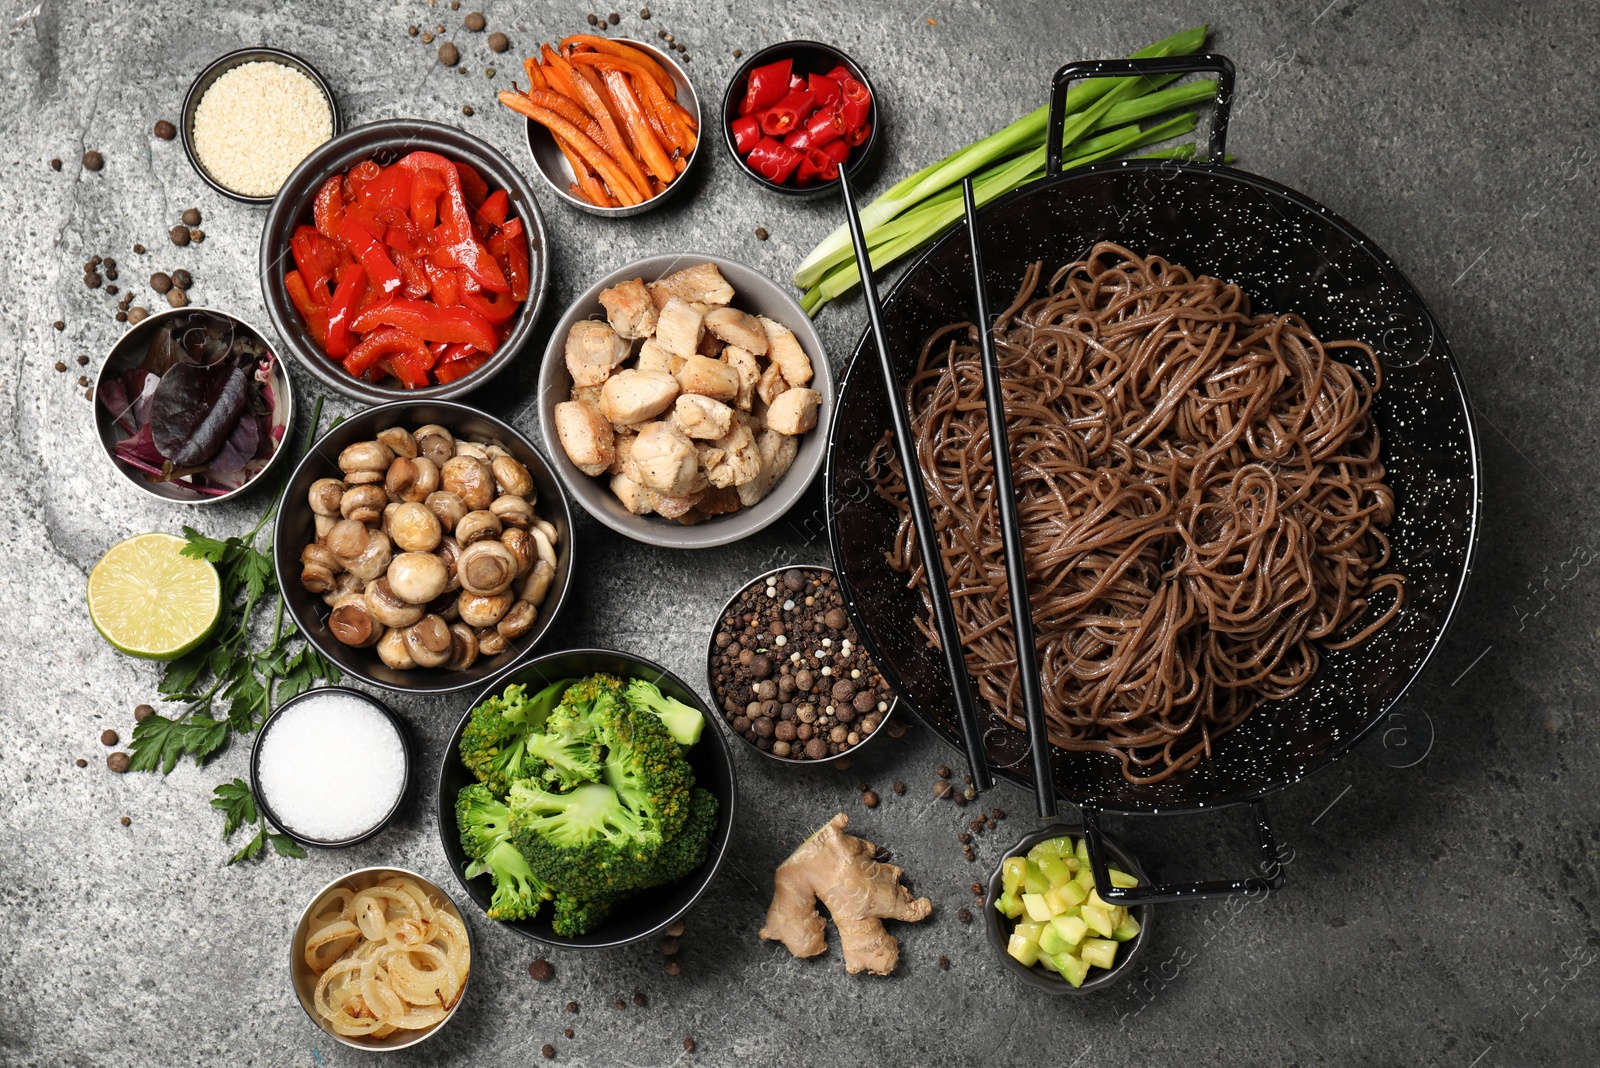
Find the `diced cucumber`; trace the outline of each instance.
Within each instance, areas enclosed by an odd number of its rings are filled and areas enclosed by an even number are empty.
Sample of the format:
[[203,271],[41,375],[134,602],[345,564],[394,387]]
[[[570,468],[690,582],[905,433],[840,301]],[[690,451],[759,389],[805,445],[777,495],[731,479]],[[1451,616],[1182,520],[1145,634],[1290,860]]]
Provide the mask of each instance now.
[[1101,908],[1111,911],[1120,906],[1118,906],[1104,900],[1095,890],[1091,890],[1088,896],[1089,903]]
[[1048,956],[1069,950],[1071,947],[1058,930],[1053,924],[1046,924],[1041,932],[1038,943],[1041,954]]
[[1074,876],[1074,882],[1083,888],[1086,898],[1089,891],[1093,890],[1095,887],[1094,877],[1092,871],[1088,865],[1084,864]]
[[1045,925],[1039,922],[1026,921],[1017,923],[1012,931],[1014,936],[1019,935],[1029,942],[1037,943]]
[[1038,843],[1031,848],[1028,855],[1030,859],[1037,860],[1046,855],[1055,856],[1073,856],[1074,840],[1069,836],[1061,836]]
[[1017,891],[1022,884],[1025,875],[1026,865],[1026,858],[1020,857],[1009,857],[1003,862],[1002,887],[1003,891],[1010,893]]
[[1075,947],[1084,939],[1088,931],[1088,924],[1078,915],[1058,915],[1051,920],[1050,928],[1057,932],[1067,945]]
[[1050,920],[1054,914],[1047,903],[1042,893],[1024,893],[1021,897],[1023,907],[1030,920],[1043,923]]
[[1088,850],[1086,837],[1077,840],[1074,852],[1077,858],[1082,864],[1086,866],[1090,864],[1090,859]]
[[1082,904],[1088,898],[1088,892],[1079,882],[1071,881],[1060,887],[1056,888],[1056,892],[1068,906],[1074,906]]
[[1129,914],[1113,932],[1112,938],[1120,942],[1131,940],[1140,932],[1142,926]]
[[1076,884],[1068,882],[1062,886],[1054,887],[1044,895],[1046,902],[1053,914],[1058,915],[1081,903],[1081,898],[1072,893],[1072,889],[1076,888]]
[[1050,883],[1043,875],[1035,861],[1029,860],[1026,862],[1023,886],[1028,893],[1042,894],[1050,888]]
[[1087,903],[1079,907],[1081,916],[1089,928],[1102,938],[1109,938],[1112,934],[1116,925],[1112,923],[1111,915],[1106,909]]
[[1029,941],[1014,932],[1008,943],[1007,953],[1025,967],[1030,967],[1040,960],[1040,948],[1037,942]]
[[1060,856],[1047,854],[1038,858],[1037,863],[1041,873],[1054,888],[1071,881],[1073,877],[1073,872],[1064,859]]
[[1102,939],[1090,938],[1084,940],[1078,954],[1085,963],[1109,970],[1114,966],[1117,947],[1116,941]]
[[996,900],[996,908],[1009,918],[1015,919],[1023,916],[1023,908],[1018,894],[1008,892],[1001,895]]
[[1038,965],[1047,971],[1054,973],[1058,970],[1054,962],[1050,957],[1040,954],[1036,961]]
[[1113,887],[1122,888],[1131,888],[1138,886],[1138,881],[1134,876],[1113,867],[1109,869],[1110,879]]
[[1087,976],[1089,965],[1084,960],[1070,954],[1061,954],[1049,959],[1063,978],[1074,987],[1080,987]]

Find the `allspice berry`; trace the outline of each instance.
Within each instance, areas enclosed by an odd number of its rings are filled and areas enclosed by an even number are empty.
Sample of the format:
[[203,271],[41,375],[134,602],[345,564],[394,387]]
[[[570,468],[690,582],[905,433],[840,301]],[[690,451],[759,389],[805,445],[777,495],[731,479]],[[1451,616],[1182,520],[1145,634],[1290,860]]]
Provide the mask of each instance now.
[[166,298],[170,306],[174,308],[181,308],[190,304],[186,294],[182,289],[174,288],[166,294]]
[[181,216],[181,221],[187,226],[192,227],[199,226],[202,221],[202,215],[200,211],[197,207],[193,207],[184,210]]
[[542,957],[530,963],[528,970],[531,979],[538,982],[546,982],[554,977],[554,969],[550,962]]
[[464,19],[464,25],[467,30],[474,32],[480,32],[486,28],[486,20],[483,14],[475,11],[468,14]]
[[503,32],[495,32],[488,37],[488,45],[493,52],[502,53],[508,50],[509,46],[509,39]]
[[190,242],[190,231],[188,227],[181,225],[175,225],[169,232],[169,237],[172,243],[179,247],[187,246]]
[[114,773],[124,773],[128,771],[130,766],[130,759],[127,753],[119,751],[109,755],[107,759],[107,768]]
[[118,733],[115,730],[107,729],[102,732],[100,739],[103,744],[109,747],[117,745],[120,740]]
[[160,139],[169,141],[175,139],[177,132],[176,127],[168,120],[162,119],[155,122],[153,131],[155,136]]
[[134,714],[136,722],[142,722],[146,719],[155,714],[154,708],[150,705],[146,703],[142,703],[134,708]]
[[90,171],[98,171],[102,169],[105,161],[102,153],[96,150],[91,150],[84,153],[82,160],[82,164],[84,168]]
[[173,288],[173,282],[171,276],[164,272],[157,271],[151,275],[148,284],[150,289],[158,294],[165,294]]
[[438,58],[441,64],[448,67],[454,67],[459,63],[460,55],[457,46],[451,42],[446,42],[438,49]]

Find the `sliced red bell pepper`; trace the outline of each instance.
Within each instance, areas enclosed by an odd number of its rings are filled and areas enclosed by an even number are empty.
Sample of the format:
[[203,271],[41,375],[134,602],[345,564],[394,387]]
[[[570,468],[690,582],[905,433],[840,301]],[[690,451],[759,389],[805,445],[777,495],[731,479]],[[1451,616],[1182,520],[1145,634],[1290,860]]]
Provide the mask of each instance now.
[[488,184],[475,169],[465,162],[455,162],[453,166],[457,172],[462,190],[466,200],[473,207],[479,207],[485,202],[489,194]]
[[349,353],[352,342],[351,337],[352,321],[355,317],[359,302],[367,290],[365,269],[358,263],[342,269],[339,275],[338,284],[329,306],[325,350],[330,357],[341,359]]
[[298,270],[291,270],[285,277],[285,287],[292,302],[299,313],[308,331],[320,347],[325,347],[328,315],[328,306],[314,303]]
[[349,250],[361,264],[374,289],[383,294],[392,294],[402,287],[403,279],[386,249],[358,219],[358,214],[351,205],[341,224],[339,236]]
[[392,257],[404,280],[401,292],[406,298],[419,299],[428,296],[431,290],[431,283],[425,268],[414,258],[396,248],[392,253]]
[[785,182],[800,164],[802,160],[800,153],[770,137],[762,137],[746,160],[755,171],[767,180],[780,184]]
[[841,86],[838,81],[827,75],[812,74],[808,76],[807,83],[813,94],[816,106],[827,107],[839,100],[841,96]]
[[381,358],[403,352],[417,353],[427,351],[420,338],[404,330],[391,328],[375,330],[363,337],[343,360],[344,369],[357,378],[365,375]]
[[753,116],[746,115],[734,120],[730,125],[730,130],[734,137],[736,150],[741,156],[748,154],[759,140],[761,135],[758,120]]
[[435,366],[441,365],[470,356],[478,351],[475,347],[462,343],[436,343],[429,346],[435,353],[436,357]]
[[845,135],[845,140],[850,147],[856,147],[866,142],[870,136],[872,129],[871,123],[866,123],[851,130]]
[[388,357],[389,369],[402,383],[407,389],[424,388],[430,384],[429,371],[435,361],[435,356],[429,348],[424,346],[417,350],[406,350],[394,353]]
[[474,352],[472,354],[437,364],[433,375],[439,384],[444,384],[461,379],[481,367],[489,358],[488,353]]
[[346,174],[347,190],[346,200],[347,204],[352,200],[362,200],[365,187],[376,181],[382,175],[383,169],[375,160],[367,159],[353,166]]
[[381,169],[379,175],[371,180],[361,182],[357,190],[359,200],[372,211],[378,212],[385,208],[397,205],[403,210],[409,209],[412,173],[395,165]]
[[521,303],[528,299],[531,287],[531,255],[529,245],[520,219],[511,219],[505,224],[497,238],[503,245],[503,258],[496,252],[511,282],[510,295],[516,302]]
[[460,303],[460,285],[458,273],[455,269],[439,267],[429,260],[422,261],[429,279],[432,299],[438,306],[453,306]]
[[342,192],[343,176],[336,174],[329,177],[319,189],[314,202],[313,217],[316,228],[325,238],[336,241],[344,207]]
[[782,59],[753,69],[748,76],[745,92],[739,110],[741,116],[750,115],[776,103],[788,92],[792,69],[792,59]]
[[325,304],[328,298],[330,287],[339,267],[338,247],[318,232],[314,227],[303,225],[297,228],[291,239],[291,249],[300,277],[314,302]]
[[510,286],[499,266],[474,234],[463,184],[456,165],[436,153],[418,151],[406,156],[396,165],[413,169],[429,168],[438,171],[445,181],[445,189],[439,200],[440,222],[432,233],[437,250],[432,258],[441,266],[461,267],[485,288],[497,291],[508,291]]
[[439,170],[432,168],[420,168],[415,171],[411,189],[410,216],[413,224],[420,231],[425,233],[432,230],[438,223],[438,199],[446,191],[446,182]]
[[772,137],[781,137],[799,127],[804,119],[813,110],[813,99],[809,87],[790,92],[776,103],[758,114],[758,122],[763,133]]
[[476,312],[493,325],[497,326],[510,320],[515,315],[520,304],[508,293],[462,293],[462,305]]
[[380,326],[397,327],[428,341],[466,342],[486,352],[492,352],[498,347],[499,339],[492,325],[479,313],[464,307],[439,307],[431,303],[403,298],[392,298],[362,311],[351,324],[355,330],[363,334]]
[[509,213],[509,200],[505,190],[494,190],[476,210],[474,214],[476,219],[490,226],[498,227],[503,225]]

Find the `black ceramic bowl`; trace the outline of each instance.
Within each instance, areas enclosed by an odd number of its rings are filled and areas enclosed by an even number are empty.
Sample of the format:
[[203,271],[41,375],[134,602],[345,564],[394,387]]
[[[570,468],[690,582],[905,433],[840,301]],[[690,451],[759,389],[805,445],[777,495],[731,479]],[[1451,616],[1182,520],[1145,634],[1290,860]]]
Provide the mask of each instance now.
[[[530,442],[507,423],[463,404],[446,401],[420,402],[400,401],[367,410],[338,424],[311,447],[290,477],[276,520],[273,539],[274,567],[287,609],[306,639],[343,672],[380,688],[416,693],[448,693],[476,686],[525,657],[551,628],[566,599],[573,565],[572,524],[568,500],[551,468]],[[467,670],[425,669],[398,671],[382,663],[374,649],[350,647],[337,640],[325,625],[328,611],[320,596],[307,592],[300,583],[302,549],[315,539],[315,519],[308,502],[309,487],[320,478],[341,476],[337,461],[342,450],[352,443],[372,439],[379,430],[400,426],[410,429],[434,422],[460,437],[499,440],[532,474],[536,490],[535,512],[557,528],[557,572],[533,627],[498,656],[482,657]]]
[[[986,937],[1007,971],[1025,984],[1052,994],[1086,994],[1109,988],[1128,974],[1149,940],[1154,918],[1154,905],[1137,905],[1129,910],[1142,929],[1133,939],[1119,945],[1113,969],[1093,968],[1081,986],[1074,987],[1059,976],[1039,966],[1026,967],[1006,952],[1011,930],[1017,922],[1002,915],[993,905],[1001,894],[1004,862],[1011,857],[1024,854],[1039,842],[1065,835],[1082,838],[1082,826],[1058,824],[1041,828],[1023,838],[999,860],[988,881],[988,890],[983,909]],[[1136,860],[1114,839],[1102,837],[1110,863],[1148,886],[1150,882]]]
[[237,192],[216,180],[202,164],[194,146],[194,123],[199,104],[213,84],[223,75],[243,65],[254,62],[274,62],[291,68],[303,74],[319,87],[328,104],[332,121],[332,137],[337,140],[341,126],[341,118],[336,99],[328,83],[312,65],[297,55],[276,48],[257,47],[237,50],[221,56],[206,66],[190,86],[185,98],[179,127],[185,152],[196,173],[211,187],[231,199],[245,203],[265,205],[273,202],[274,196],[253,196]]
[[[268,313],[287,350],[323,384],[372,405],[399,399],[443,399],[457,397],[482,386],[512,363],[531,337],[548,289],[549,256],[543,219],[531,184],[496,148],[457,128],[420,120],[400,119],[365,124],[329,141],[307,157],[289,177],[273,201],[263,228],[259,259],[260,282]],[[326,179],[370,158],[385,166],[416,150],[431,151],[475,168],[492,189],[505,189],[511,201],[511,216],[521,218],[530,244],[530,296],[517,311],[505,341],[483,366],[455,382],[408,390],[396,384],[375,385],[352,377],[314,342],[287,293],[283,277],[294,265],[289,241],[298,225],[309,223],[315,195]]]
[[[736,813],[737,787],[730,751],[714,715],[690,687],[660,665],[635,655],[605,649],[579,649],[543,655],[495,679],[473,702],[474,706],[499,693],[508,685],[522,683],[533,691],[558,680],[606,672],[626,679],[637,677],[655,682],[664,694],[697,708],[707,722],[700,741],[687,752],[698,785],[715,794],[721,807],[706,859],[698,871],[675,883],[641,892],[621,904],[597,930],[576,938],[556,934],[550,926],[548,905],[535,920],[496,922],[525,937],[544,944],[579,949],[615,947],[645,939],[671,925],[694,905],[716,876],[728,848]],[[469,708],[451,736],[441,766],[438,785],[438,822],[443,848],[451,868],[471,900],[486,912],[492,897],[492,881],[487,875],[468,880],[463,875],[469,861],[457,834],[454,806],[460,789],[477,781],[457,757],[459,743],[471,715]]]
[[794,40],[779,43],[760,50],[748,57],[732,76],[724,93],[721,110],[721,132],[728,152],[742,172],[763,187],[780,195],[801,200],[814,199],[834,192],[837,187],[832,181],[806,186],[775,183],[756,172],[738,152],[730,124],[739,117],[739,108],[750,72],[760,66],[787,58],[792,59],[794,74],[825,74],[838,65],[844,65],[872,96],[868,119],[871,129],[867,140],[852,149],[843,169],[853,181],[857,180],[876,153],[882,134],[880,98],[877,90],[862,67],[848,55],[831,45],[809,40]]
[[[258,731],[252,746],[249,765],[250,784],[258,805],[268,821],[282,832],[301,844],[328,849],[345,848],[369,840],[385,828],[405,806],[411,792],[412,751],[405,723],[386,705],[369,694],[348,687],[328,686],[308,690],[285,702],[272,712]],[[347,839],[327,840],[309,837],[282,821],[270,806],[259,780],[259,764],[262,745],[282,714],[295,705],[316,695],[325,695],[331,693],[339,693],[361,700],[383,714],[397,730],[404,757],[404,779],[400,793],[392,807],[377,824],[368,830]]]

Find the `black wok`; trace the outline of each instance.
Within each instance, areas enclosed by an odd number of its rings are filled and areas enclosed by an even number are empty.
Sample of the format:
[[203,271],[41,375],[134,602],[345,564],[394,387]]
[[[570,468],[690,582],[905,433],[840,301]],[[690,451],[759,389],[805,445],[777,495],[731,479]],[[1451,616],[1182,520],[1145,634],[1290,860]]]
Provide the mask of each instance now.
[[[1373,405],[1398,509],[1391,534],[1396,568],[1408,577],[1407,601],[1397,620],[1355,650],[1327,651],[1313,683],[1293,698],[1268,704],[1214,744],[1211,759],[1157,784],[1128,783],[1111,755],[1055,750],[1052,762],[1058,796],[1082,807],[1092,838],[1097,811],[1155,813],[1254,801],[1265,854],[1273,848],[1260,798],[1330,764],[1386,718],[1436,650],[1464,590],[1479,522],[1478,452],[1467,398],[1454,358],[1424,300],[1388,257],[1354,227],[1316,202],[1275,182],[1219,163],[1140,160],[1092,165],[1061,174],[1054,158],[1045,178],[997,200],[979,213],[992,305],[1007,304],[1029,264],[1042,259],[1048,272],[1081,257],[1097,242],[1107,239],[1243,286],[1257,311],[1298,312],[1324,338],[1358,338],[1375,347],[1384,364],[1386,380]],[[826,471],[830,542],[847,607],[876,662],[912,713],[957,747],[961,738],[943,665],[912,621],[925,613],[921,598],[886,561],[899,522],[895,509],[874,493],[865,473],[869,453],[889,423],[883,390],[864,335],[840,390]],[[966,236],[958,226],[930,248],[896,284],[882,306],[888,344],[904,382],[926,337],[938,327],[974,315]],[[1209,159],[1221,159],[1233,67],[1219,56],[1188,59],[1072,64],[1057,73],[1052,96],[1052,131],[1059,131],[1066,84],[1075,77],[1210,70],[1221,77]],[[991,715],[985,735],[995,774],[1031,789],[1025,737]],[[1145,900],[1249,890],[1258,880],[1152,889]]]

